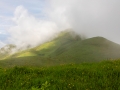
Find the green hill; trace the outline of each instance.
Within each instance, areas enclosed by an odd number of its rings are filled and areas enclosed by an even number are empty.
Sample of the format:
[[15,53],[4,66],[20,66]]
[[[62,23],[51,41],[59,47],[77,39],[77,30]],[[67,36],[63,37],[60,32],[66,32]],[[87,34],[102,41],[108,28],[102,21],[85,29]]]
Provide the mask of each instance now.
[[115,59],[120,58],[120,45],[117,44],[106,39],[102,37],[96,37],[85,39],[84,39],[78,35],[74,32],[64,31],[59,34],[58,37],[57,37],[50,41],[36,47],[19,52],[14,54],[10,56],[7,56],[6,60],[2,60],[0,61],[0,65],[5,66],[21,65],[36,66],[45,66],[61,64],[70,63],[74,63],[89,62],[93,62],[100,61],[106,59]]

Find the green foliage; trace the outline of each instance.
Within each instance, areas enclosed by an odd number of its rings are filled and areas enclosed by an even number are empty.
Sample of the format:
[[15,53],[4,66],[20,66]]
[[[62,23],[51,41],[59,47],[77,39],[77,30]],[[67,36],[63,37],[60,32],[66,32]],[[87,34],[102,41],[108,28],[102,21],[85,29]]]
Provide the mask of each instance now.
[[61,66],[45,67],[38,68],[32,67],[15,67],[7,69],[5,68],[1,68],[0,71],[0,90],[119,90],[120,88],[120,61],[118,60],[112,60],[108,61],[104,61],[99,63],[89,63],[75,64],[59,65]]
[[47,81],[43,84],[42,84],[41,88],[38,88],[32,87],[32,90],[49,90],[50,83],[47,82]]
[[40,89],[33,87],[32,86],[32,90],[40,90]]
[[50,85],[51,84],[46,81],[44,84],[43,83],[40,89],[43,90],[49,90],[47,89]]

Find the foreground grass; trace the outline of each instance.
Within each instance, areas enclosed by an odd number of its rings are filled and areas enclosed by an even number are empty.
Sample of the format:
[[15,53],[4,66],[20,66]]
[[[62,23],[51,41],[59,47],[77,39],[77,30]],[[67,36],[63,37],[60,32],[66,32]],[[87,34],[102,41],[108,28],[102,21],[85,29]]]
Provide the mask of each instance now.
[[120,61],[118,60],[114,60],[116,61],[106,61],[98,63],[92,63],[74,64],[64,65],[49,67],[38,68],[32,67],[16,67],[8,69],[2,68],[0,70],[0,90],[120,90]]

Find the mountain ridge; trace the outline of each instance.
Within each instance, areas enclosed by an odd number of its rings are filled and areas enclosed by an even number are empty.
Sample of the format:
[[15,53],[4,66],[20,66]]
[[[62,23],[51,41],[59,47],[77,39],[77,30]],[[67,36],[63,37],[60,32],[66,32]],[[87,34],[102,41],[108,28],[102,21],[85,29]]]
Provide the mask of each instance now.
[[[2,60],[1,63],[5,62],[4,63],[5,65],[9,65],[10,64],[8,63],[13,63],[10,65],[24,65],[24,63],[27,63],[27,65],[47,65],[53,65],[65,63],[73,63],[90,62],[94,62],[103,60],[111,58],[113,59],[117,59],[120,58],[120,45],[113,42],[102,37],[95,37],[84,39],[82,37],[75,33],[70,31],[64,31],[66,32],[61,32],[57,37],[50,41],[37,46],[33,48],[28,49],[23,51],[18,52],[12,55],[8,55],[5,60]],[[6,64],[7,62],[8,64]]]

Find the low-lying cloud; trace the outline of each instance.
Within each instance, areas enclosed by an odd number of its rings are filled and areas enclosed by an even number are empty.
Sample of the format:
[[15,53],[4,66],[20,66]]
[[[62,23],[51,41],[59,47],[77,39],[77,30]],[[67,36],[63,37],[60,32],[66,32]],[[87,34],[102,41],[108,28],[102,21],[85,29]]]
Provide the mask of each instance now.
[[15,25],[12,25],[8,31],[10,36],[7,40],[11,43],[13,43],[20,47],[27,47],[28,45],[33,46],[37,46],[35,45],[41,44],[46,41],[50,39],[53,35],[61,30],[68,29],[66,28],[71,28],[76,31],[76,32],[87,36],[87,37],[102,36],[108,39],[120,44],[120,39],[119,41],[120,35],[119,36],[120,30],[120,5],[120,1],[118,0],[48,0],[50,1],[47,0],[48,6],[47,5],[43,12],[42,13],[44,12],[45,14],[44,18],[40,17],[41,18],[37,18],[29,13],[26,8],[23,7],[25,6],[19,6],[15,9],[14,16],[12,19],[14,24]]
[[81,34],[85,34],[87,37],[102,36],[115,42],[120,44],[120,39],[119,41],[120,35],[119,36],[120,30],[120,0],[58,0],[50,0],[52,8],[54,8],[53,12],[54,11],[57,10],[57,9],[61,11],[64,10],[64,12],[60,15],[58,15],[58,17],[62,15],[71,28],[73,28],[75,31],[80,33]]
[[2,47],[5,46],[5,42],[4,44],[1,40],[0,43],[1,48]]
[[9,32],[10,36],[8,40],[10,43],[14,43],[15,44],[20,48],[24,47],[24,48],[28,46],[28,45],[34,47],[32,46],[37,46],[35,45],[40,44],[48,40],[56,33],[58,29],[56,25],[57,24],[51,21],[48,21],[37,18],[36,18],[28,13],[27,9],[26,9],[22,6],[18,6],[15,11],[14,13],[14,17],[13,19],[14,25],[10,28],[8,32]]

